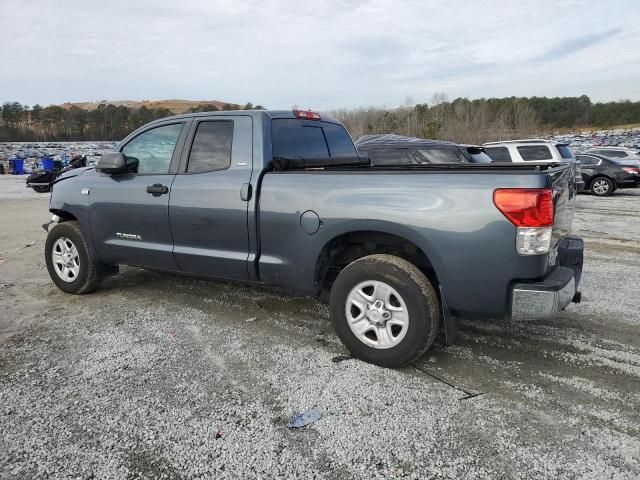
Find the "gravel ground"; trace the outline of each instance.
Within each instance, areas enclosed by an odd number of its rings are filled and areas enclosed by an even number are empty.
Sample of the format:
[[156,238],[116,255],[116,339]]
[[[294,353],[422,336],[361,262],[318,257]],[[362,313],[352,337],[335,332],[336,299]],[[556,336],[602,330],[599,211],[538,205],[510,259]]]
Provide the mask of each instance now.
[[[288,297],[262,289],[192,279],[127,267],[92,294],[78,297],[62,294],[48,279],[42,252],[45,236],[40,226],[48,219],[48,197],[23,188],[24,178],[0,177],[0,478],[325,478],[330,479],[423,478],[640,478],[640,315],[637,304],[640,275],[640,190],[617,192],[610,198],[579,197],[574,227],[587,241],[582,300],[554,319],[513,325],[499,322],[463,322],[460,342],[452,347],[436,346],[414,367],[398,370],[381,369],[352,359],[333,364],[332,357],[346,353],[330,328],[327,306],[313,299]],[[286,427],[291,416],[314,407],[323,417],[305,428],[294,430]]]

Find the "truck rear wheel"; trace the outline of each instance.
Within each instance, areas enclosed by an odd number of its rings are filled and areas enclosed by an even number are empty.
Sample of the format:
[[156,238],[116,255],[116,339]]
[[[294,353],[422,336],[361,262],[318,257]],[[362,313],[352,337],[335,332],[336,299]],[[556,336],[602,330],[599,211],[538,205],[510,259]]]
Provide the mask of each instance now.
[[330,296],[331,319],[335,330],[340,339],[353,355],[367,362],[386,367],[402,367],[421,357],[433,343],[438,332],[441,317],[438,298],[429,280],[416,266],[406,260],[392,255],[377,254],[361,258],[351,263],[341,271],[333,285]]
[[87,293],[97,288],[101,280],[99,273],[100,262],[92,254],[87,241],[76,221],[67,221],[56,225],[49,231],[45,246],[45,258],[48,271],[51,278],[58,288],[67,293],[74,294],[80,294]]

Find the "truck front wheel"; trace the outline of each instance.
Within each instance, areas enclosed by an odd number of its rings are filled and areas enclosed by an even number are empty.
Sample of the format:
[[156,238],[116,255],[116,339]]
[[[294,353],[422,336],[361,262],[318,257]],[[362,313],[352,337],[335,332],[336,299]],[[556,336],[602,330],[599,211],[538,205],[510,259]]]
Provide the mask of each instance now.
[[48,271],[51,278],[58,288],[67,293],[74,294],[88,293],[98,287],[101,279],[99,272],[100,263],[92,254],[87,241],[77,222],[73,221],[68,221],[55,225],[48,233],[45,246],[45,258]]
[[350,352],[364,361],[386,367],[402,367],[421,357],[433,343],[439,328],[441,315],[437,296],[429,280],[416,266],[406,260],[392,255],[377,254],[361,258],[351,263],[341,271],[333,285],[330,296],[331,318],[337,335]]

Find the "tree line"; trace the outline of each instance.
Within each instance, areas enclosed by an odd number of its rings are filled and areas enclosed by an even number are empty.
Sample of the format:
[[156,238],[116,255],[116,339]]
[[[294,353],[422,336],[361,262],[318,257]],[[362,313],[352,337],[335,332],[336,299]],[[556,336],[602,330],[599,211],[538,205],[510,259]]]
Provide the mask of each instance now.
[[[102,103],[92,110],[84,109],[74,105],[67,108],[55,105],[44,107],[37,104],[32,107],[15,102],[5,102],[0,108],[0,141],[71,141],[94,140],[119,140],[135,129],[151,121],[176,114],[167,108],[151,108],[144,106],[138,108]],[[219,107],[214,104],[204,103],[191,108],[190,112],[251,109],[262,109],[262,106],[248,103],[244,106],[226,103]]]
[[[592,103],[588,96],[570,97],[518,97],[477,99],[457,98],[451,101],[442,93],[437,93],[428,103],[414,104],[409,98],[404,106],[393,108],[376,107],[333,110],[331,114],[344,122],[354,138],[371,133],[394,133],[429,138],[442,139],[465,143],[475,143],[540,134],[560,129],[574,129],[580,127],[604,128],[620,124],[640,123],[640,102],[623,101],[602,103]],[[136,128],[150,121],[175,114],[167,108],[132,107],[103,103],[93,110],[86,110],[76,106],[65,108],[55,105],[44,107],[37,105],[31,107],[15,102],[4,102],[0,114],[0,141],[119,140]],[[214,104],[204,103],[192,108],[192,112],[221,110],[262,109],[261,105],[224,104],[219,108]]]
[[364,134],[390,133],[476,144],[488,141],[520,138],[582,127],[603,128],[625,124],[640,123],[640,102],[625,101],[602,103],[594,103],[585,95],[578,97],[518,97],[477,99],[457,98],[451,102],[443,92],[434,95],[429,103],[415,104],[409,98],[404,106],[393,108],[374,108],[340,109],[330,112],[345,124],[355,139]]

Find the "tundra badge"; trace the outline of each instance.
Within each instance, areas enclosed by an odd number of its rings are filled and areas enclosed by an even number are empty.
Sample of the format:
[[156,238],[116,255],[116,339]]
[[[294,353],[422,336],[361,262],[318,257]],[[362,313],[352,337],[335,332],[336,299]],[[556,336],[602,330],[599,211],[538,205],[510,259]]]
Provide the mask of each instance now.
[[121,239],[141,240],[141,236],[136,234],[122,233],[116,232],[115,236]]

